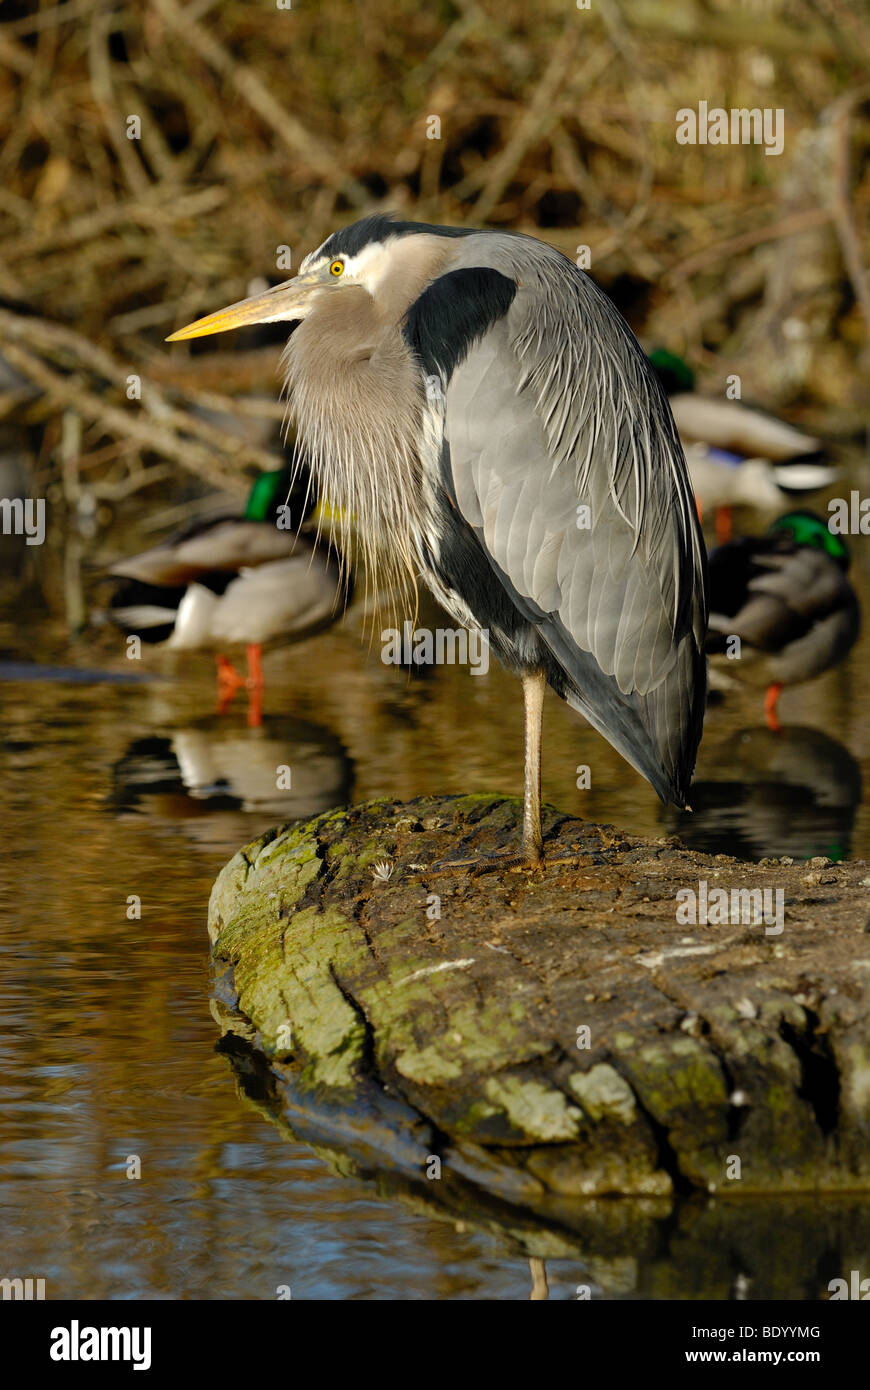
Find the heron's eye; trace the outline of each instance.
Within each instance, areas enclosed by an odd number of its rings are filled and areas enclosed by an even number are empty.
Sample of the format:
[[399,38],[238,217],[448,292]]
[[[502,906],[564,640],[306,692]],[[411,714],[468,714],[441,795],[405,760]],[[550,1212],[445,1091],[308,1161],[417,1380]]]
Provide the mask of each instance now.
[[344,267],[344,263],[339,260],[335,260],[329,265],[330,273],[334,276],[339,276],[343,273]]

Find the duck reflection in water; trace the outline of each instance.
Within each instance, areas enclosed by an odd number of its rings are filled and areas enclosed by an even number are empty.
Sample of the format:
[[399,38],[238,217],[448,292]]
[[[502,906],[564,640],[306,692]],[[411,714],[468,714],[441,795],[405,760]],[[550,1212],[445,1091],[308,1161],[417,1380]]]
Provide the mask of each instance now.
[[227,724],[214,718],[134,740],[113,768],[113,790],[108,803],[117,814],[146,814],[154,826],[166,828],[181,824],[189,838],[206,847],[234,849],[276,823],[307,819],[351,800],[353,765],[339,738],[318,725],[297,720],[267,717],[257,729]]
[[766,685],[765,714],[769,729],[778,731],[777,703],[782,689],[811,680],[846,659],[860,632],[860,602],[847,576],[851,555],[842,537],[831,533],[823,519],[810,512],[790,512],[773,523],[765,536],[740,538],[713,551],[709,558],[710,610],[706,648],[711,659],[710,688],[726,690],[737,682]]
[[[673,813],[668,820],[688,847],[703,852],[750,858],[790,856],[799,859],[823,855],[837,862],[849,856],[857,807],[861,804],[862,784],[860,765],[843,745],[818,729],[796,726],[775,731],[765,728],[746,729],[729,736],[721,751],[720,775],[701,775],[692,786],[693,813]],[[704,761],[709,769],[715,768],[709,747]]]

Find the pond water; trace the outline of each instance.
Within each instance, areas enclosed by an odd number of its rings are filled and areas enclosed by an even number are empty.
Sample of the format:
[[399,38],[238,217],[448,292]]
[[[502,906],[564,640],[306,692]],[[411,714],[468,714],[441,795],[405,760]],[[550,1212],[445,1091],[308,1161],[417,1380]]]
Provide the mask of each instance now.
[[[491,1212],[441,1213],[419,1193],[393,1191],[284,1136],[241,1094],[211,1018],[206,912],[212,880],[233,851],[274,823],[366,797],[495,790],[517,793],[522,785],[520,688],[497,668],[480,677],[446,666],[412,679],[367,648],[354,615],[320,639],[266,656],[265,724],[248,727],[244,696],[221,718],[214,711],[208,659],[126,661],[120,640],[97,628],[72,642],[36,585],[10,585],[0,595],[0,683],[4,852],[0,861],[0,1276],[44,1277],[49,1297],[273,1298],[286,1285],[294,1298],[527,1298],[545,1260],[551,1298],[575,1298],[578,1285],[610,1297],[819,1297],[842,1268],[870,1266],[870,1204],[859,1200],[665,1203],[594,1202],[548,1231]],[[693,818],[663,811],[647,784],[555,697],[545,708],[545,798],[568,811],[644,834],[675,828],[695,847],[746,855],[870,857],[870,818],[866,796],[870,727],[866,633],[844,666],[781,699],[782,737],[764,730],[759,695],[743,695],[711,708],[698,771]],[[855,578],[869,609],[868,558],[857,544]],[[294,766],[293,792],[275,791],[275,768]],[[590,767],[592,787],[578,790],[577,769]],[[133,1155],[141,1160],[141,1177],[126,1175]]]

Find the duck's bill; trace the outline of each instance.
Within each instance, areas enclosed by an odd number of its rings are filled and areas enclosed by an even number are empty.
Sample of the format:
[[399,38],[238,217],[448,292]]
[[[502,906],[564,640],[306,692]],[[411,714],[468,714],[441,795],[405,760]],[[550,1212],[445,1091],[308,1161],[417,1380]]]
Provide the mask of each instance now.
[[301,275],[258,295],[238,302],[204,317],[171,334],[165,341],[172,342],[217,334],[250,325],[302,319],[308,313],[310,293],[317,283],[316,276]]

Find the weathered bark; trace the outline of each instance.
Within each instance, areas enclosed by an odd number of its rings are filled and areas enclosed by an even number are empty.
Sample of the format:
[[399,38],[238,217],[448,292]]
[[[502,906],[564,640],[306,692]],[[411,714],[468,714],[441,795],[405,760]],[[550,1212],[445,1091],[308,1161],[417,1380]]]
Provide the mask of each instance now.
[[[662,1200],[694,1190],[728,1194],[870,1190],[870,869],[866,863],[748,863],[689,852],[673,839],[643,840],[546,810],[547,861],[542,870],[505,870],[476,876],[431,867],[460,849],[474,853],[517,842],[522,804],[490,796],[371,803],[270,832],[233,857],[214,884],[209,925],[217,974],[214,1011],[241,1066],[258,1069],[270,1112],[302,1138],[347,1153],[367,1170],[423,1182],[435,1156],[455,1182],[514,1205],[553,1211],[568,1198],[618,1193]],[[678,922],[676,892],[715,888],[784,890],[784,926],[779,934],[760,925],[686,925]],[[386,881],[375,872],[381,861],[393,867]]]

